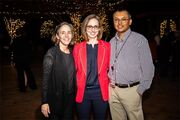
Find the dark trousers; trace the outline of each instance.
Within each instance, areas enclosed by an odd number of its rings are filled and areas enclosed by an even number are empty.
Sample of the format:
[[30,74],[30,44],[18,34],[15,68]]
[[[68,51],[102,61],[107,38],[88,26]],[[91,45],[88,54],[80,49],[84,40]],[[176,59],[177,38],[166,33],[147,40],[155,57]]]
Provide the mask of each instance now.
[[77,110],[78,120],[86,120],[90,119],[90,114],[92,111],[94,118],[94,120],[105,120],[106,116],[107,109],[108,107],[108,103],[107,101],[103,101],[102,96],[100,90],[100,88],[89,88],[85,90],[84,98],[82,103],[78,103],[76,104],[77,108]]
[[74,101],[74,97],[73,93],[71,94],[66,93],[66,95],[60,97],[64,97],[62,99],[58,99],[54,101],[51,102],[54,102],[49,104],[50,106],[50,112],[48,120],[73,120],[74,115],[73,117]]
[[17,70],[18,84],[20,90],[23,91],[24,91],[26,87],[25,84],[25,79],[24,72],[26,74],[27,78],[27,83],[31,89],[35,89],[38,87],[36,85],[34,76],[32,72],[29,64],[27,63],[28,64],[24,63],[16,63],[15,65]]
[[71,114],[67,115],[63,117],[61,116],[56,115],[58,114],[51,114],[47,120],[73,120],[73,118]]

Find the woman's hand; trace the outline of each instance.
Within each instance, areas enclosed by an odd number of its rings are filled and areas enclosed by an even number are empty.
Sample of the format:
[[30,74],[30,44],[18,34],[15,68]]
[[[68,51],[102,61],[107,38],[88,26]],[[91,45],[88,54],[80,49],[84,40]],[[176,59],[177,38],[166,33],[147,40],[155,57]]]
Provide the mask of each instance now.
[[42,105],[41,106],[41,111],[45,117],[49,117],[50,111],[49,104],[44,104]]

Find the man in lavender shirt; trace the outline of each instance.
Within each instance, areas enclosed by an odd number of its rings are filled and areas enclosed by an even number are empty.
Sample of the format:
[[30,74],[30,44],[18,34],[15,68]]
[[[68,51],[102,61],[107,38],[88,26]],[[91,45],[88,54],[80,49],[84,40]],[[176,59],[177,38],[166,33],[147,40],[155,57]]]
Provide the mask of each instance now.
[[113,18],[114,26],[117,32],[110,42],[111,44],[111,55],[109,76],[111,80],[111,83],[109,87],[109,100],[111,115],[113,120],[144,120],[143,112],[142,107],[142,96],[145,91],[146,90],[150,88],[154,74],[154,67],[150,50],[147,39],[142,35],[136,32],[132,31],[131,32],[130,26],[132,23],[131,15],[130,14],[127,10],[123,9],[122,10],[118,10],[113,14]]

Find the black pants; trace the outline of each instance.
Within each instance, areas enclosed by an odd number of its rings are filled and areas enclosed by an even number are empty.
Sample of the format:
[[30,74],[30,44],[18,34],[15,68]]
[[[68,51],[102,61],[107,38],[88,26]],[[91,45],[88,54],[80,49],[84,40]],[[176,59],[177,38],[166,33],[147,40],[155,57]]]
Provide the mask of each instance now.
[[91,89],[86,89],[85,91],[84,98],[82,103],[78,103],[76,104],[77,108],[78,119],[81,120],[89,120],[90,118],[90,114],[92,111],[94,118],[94,120],[105,120],[106,115],[108,106],[108,102],[107,101],[103,101],[101,93],[100,88],[91,88],[93,89],[89,88]]
[[27,85],[32,89],[36,89],[37,87],[36,85],[34,76],[32,72],[29,64],[27,63],[22,63],[24,62],[20,63],[18,62],[14,65],[16,66],[18,81],[18,86],[20,90],[21,91],[25,91],[26,88],[25,83],[25,77],[24,73],[26,74],[27,78]]
[[[53,110],[55,108],[52,108],[51,104],[50,107],[50,112],[48,120],[73,120],[73,116],[74,102],[74,98],[72,96],[74,95],[72,95],[68,97],[68,100],[67,98],[63,105],[57,105],[58,109],[57,111],[57,109]],[[59,102],[61,102],[60,100]]]

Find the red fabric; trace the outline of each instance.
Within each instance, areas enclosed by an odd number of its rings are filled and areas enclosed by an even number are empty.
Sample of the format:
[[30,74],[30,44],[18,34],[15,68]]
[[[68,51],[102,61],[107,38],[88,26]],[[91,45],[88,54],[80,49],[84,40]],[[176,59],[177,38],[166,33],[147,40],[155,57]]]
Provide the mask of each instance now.
[[[73,55],[75,60],[75,64],[77,72],[76,74],[77,80],[77,87],[76,102],[81,103],[83,100],[85,88],[86,83],[87,65],[87,60],[86,45],[86,41],[79,43],[74,46]],[[104,102],[108,100],[108,86],[109,84],[108,71],[110,63],[110,43],[106,42],[102,40],[99,40],[98,43],[98,74],[100,86],[101,91]]]

